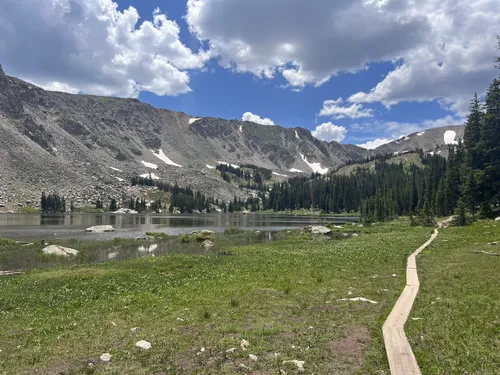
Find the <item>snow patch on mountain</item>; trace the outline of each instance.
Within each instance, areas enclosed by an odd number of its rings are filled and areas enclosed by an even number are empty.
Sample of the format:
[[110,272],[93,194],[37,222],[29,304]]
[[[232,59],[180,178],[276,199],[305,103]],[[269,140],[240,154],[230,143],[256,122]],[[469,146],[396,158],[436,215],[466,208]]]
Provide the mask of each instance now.
[[141,160],[141,162],[145,167],[154,169],[158,169],[158,166],[155,164],[151,163]]
[[118,181],[122,182],[125,180],[123,178],[117,177],[115,175],[115,177]]
[[287,178],[289,177],[286,175],[275,172],[272,172],[273,175]]
[[300,139],[300,138],[298,134],[296,130],[295,133],[295,137],[296,139]]
[[206,164],[206,167],[209,169],[217,169],[215,168],[217,167],[213,166]]
[[160,178],[156,175],[153,173],[145,173],[147,174],[143,174],[139,176],[143,178],[147,178],[151,177],[151,179],[155,180],[159,180]]
[[118,172],[123,172],[123,171],[117,168],[113,167],[108,167],[111,169]]
[[154,150],[151,150],[151,151],[154,155],[165,163],[165,164],[177,167],[182,167],[182,166],[174,162],[168,157],[165,155],[162,149],[160,149],[157,154],[156,152],[155,154]]
[[424,131],[417,133],[417,136],[421,136],[425,134],[425,131]]
[[201,119],[199,118],[191,118],[190,120],[189,118],[189,123],[190,125],[199,120]]
[[239,130],[242,134],[243,132],[243,125],[240,125]]
[[301,157],[304,162],[312,169],[314,173],[325,174],[328,172],[328,168],[322,168],[320,163],[312,163],[308,162],[305,156],[306,155],[300,154]]
[[233,164],[232,164],[225,162],[221,161],[217,161],[217,162],[219,165],[223,165],[230,166],[237,169],[241,167],[240,166]]
[[448,145],[451,144],[458,144],[458,142],[456,139],[456,132],[452,130],[447,130],[444,134],[444,143]]
[[302,170],[294,168],[291,168],[289,171],[293,173],[304,173]]

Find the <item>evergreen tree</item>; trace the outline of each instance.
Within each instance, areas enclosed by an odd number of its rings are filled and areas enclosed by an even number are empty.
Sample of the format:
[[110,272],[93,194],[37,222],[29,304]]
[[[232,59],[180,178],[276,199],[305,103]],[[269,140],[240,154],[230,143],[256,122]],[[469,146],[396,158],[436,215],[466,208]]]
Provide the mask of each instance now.
[[482,119],[483,115],[482,110],[482,105],[476,92],[469,107],[470,112],[467,118],[464,134],[464,145],[467,152],[467,163],[470,168],[475,169],[479,169],[481,166],[482,156],[480,147],[482,124]]
[[112,198],[110,203],[109,210],[113,212],[117,210],[118,209],[117,204],[117,203],[116,199]]
[[484,200],[488,203],[499,204],[500,180],[500,90],[500,79],[495,79],[488,89],[485,101],[485,111],[480,146],[480,150],[484,158],[483,179],[481,182],[481,188],[484,194]]

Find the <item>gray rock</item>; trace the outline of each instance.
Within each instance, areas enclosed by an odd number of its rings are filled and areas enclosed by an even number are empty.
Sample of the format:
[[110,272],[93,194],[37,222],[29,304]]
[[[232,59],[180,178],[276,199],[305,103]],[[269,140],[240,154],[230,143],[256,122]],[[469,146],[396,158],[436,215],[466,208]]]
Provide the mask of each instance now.
[[86,232],[98,233],[113,232],[114,232],[114,228],[110,225],[101,225],[99,226],[93,226],[86,229]]
[[104,362],[109,362],[111,359],[112,355],[108,353],[104,353],[100,356],[100,360]]
[[328,228],[324,226],[311,226],[310,231],[311,234],[316,234],[327,235],[331,233],[332,231]]
[[209,240],[205,240],[202,245],[203,247],[206,251],[210,250],[214,247],[214,243],[213,242]]
[[67,257],[71,256],[75,256],[80,252],[77,250],[57,245],[51,245],[46,247],[41,251],[45,254],[48,254]]

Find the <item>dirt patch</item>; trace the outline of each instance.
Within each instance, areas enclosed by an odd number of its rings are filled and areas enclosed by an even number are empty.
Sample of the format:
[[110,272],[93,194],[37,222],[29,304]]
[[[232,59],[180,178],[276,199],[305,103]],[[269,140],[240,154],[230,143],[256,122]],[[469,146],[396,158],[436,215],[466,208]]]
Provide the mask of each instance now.
[[80,360],[74,363],[62,363],[50,368],[44,369],[33,369],[32,374],[55,375],[61,375],[59,374],[69,375],[86,373],[90,371],[96,367],[100,362],[99,357],[90,357],[85,359]]
[[342,338],[331,342],[330,347],[335,360],[332,366],[336,374],[353,374],[359,371],[363,367],[365,351],[369,344],[371,338],[369,330],[365,327],[361,326],[356,326],[349,329]]

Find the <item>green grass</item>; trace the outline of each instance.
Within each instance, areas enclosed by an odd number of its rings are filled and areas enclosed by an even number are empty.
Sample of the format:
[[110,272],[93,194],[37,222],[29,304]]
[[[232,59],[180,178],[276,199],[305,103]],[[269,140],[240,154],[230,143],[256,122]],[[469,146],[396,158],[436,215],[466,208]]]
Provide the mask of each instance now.
[[23,207],[18,210],[17,213],[39,213],[41,212],[40,209],[29,206],[25,207]]
[[[288,239],[279,242],[225,247],[224,256],[179,254],[98,264],[84,264],[33,270],[22,276],[0,278],[0,321],[9,323],[0,325],[0,374],[29,374],[33,373],[64,374],[227,374],[243,373],[277,374],[281,368],[288,374],[299,374],[297,367],[281,362],[294,359],[305,361],[306,374],[331,374],[340,373],[379,374],[388,370],[381,334],[381,325],[404,286],[406,257],[429,237],[429,229],[410,227],[405,221],[360,228],[360,236],[340,241],[319,241],[294,231]],[[361,296],[380,302],[376,305],[338,301],[349,296],[349,290],[353,297]],[[139,339],[152,342],[152,349],[146,352],[133,346]],[[98,357],[107,351],[114,356],[109,364],[100,363]],[[242,338],[251,344],[245,351],[240,348]],[[249,359],[248,354],[258,355],[258,363]],[[247,366],[252,370],[241,370],[240,364]],[[225,353],[229,348],[236,348],[233,353]],[[139,327],[138,332],[130,332],[133,327]]]
[[425,250],[418,260],[419,276],[421,284],[420,291],[406,327],[407,335],[423,374],[500,374],[500,258],[481,254],[475,254],[474,251],[486,251],[500,253],[500,246],[488,246],[487,243],[500,240],[500,225],[492,221],[480,221],[470,226],[462,228],[451,227],[440,230],[440,234],[432,246]]

